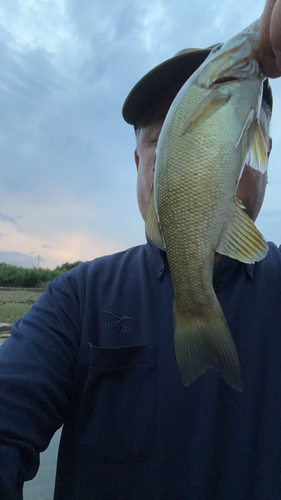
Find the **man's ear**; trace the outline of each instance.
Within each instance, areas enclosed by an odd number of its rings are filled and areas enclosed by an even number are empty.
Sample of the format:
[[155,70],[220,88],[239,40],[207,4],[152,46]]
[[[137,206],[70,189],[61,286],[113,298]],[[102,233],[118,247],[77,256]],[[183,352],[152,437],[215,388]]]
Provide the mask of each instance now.
[[136,148],[134,152],[135,160],[135,161],[137,169],[138,171],[139,163],[139,156]]

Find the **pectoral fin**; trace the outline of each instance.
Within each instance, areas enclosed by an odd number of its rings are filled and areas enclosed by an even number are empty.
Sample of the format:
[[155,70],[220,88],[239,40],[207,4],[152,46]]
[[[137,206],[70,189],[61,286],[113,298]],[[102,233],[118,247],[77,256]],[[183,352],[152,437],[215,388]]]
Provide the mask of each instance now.
[[243,209],[244,207],[241,201],[236,197],[232,208],[228,224],[223,234],[217,250],[217,252],[238,260],[245,263],[253,263],[262,260],[266,255],[268,248],[267,244],[264,238],[255,226],[253,222]]
[[256,120],[252,123],[250,132],[251,134],[251,139],[250,148],[248,154],[246,158],[246,163],[255,169],[262,173],[266,172],[268,164],[268,150],[263,133],[258,120]]
[[245,162],[253,168],[263,173],[267,170],[268,160],[268,150],[263,133],[257,118],[254,118],[255,114],[255,110],[251,109],[248,114],[241,132],[237,142],[236,148],[245,136],[246,132],[248,132],[249,140],[249,149]]
[[221,93],[218,89],[214,89],[208,93],[206,97],[200,102],[198,104],[193,111],[188,117],[184,124],[183,129],[181,135],[186,134],[189,128],[196,122],[197,126],[201,120],[206,120],[210,117],[216,112],[230,99],[231,95],[229,94],[225,94]]
[[160,233],[158,219],[155,211],[154,198],[154,187],[152,183],[150,198],[145,222],[145,229],[148,236],[159,249],[165,250],[165,246],[162,238]]

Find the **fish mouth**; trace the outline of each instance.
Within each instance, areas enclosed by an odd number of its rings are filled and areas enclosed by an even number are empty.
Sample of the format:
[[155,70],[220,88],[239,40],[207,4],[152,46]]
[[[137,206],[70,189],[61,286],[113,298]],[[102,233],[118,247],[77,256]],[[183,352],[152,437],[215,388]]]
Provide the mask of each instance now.
[[237,77],[231,76],[224,76],[226,77],[222,77],[217,79],[213,82],[213,85],[218,84],[226,83],[234,81],[239,81],[241,80]]

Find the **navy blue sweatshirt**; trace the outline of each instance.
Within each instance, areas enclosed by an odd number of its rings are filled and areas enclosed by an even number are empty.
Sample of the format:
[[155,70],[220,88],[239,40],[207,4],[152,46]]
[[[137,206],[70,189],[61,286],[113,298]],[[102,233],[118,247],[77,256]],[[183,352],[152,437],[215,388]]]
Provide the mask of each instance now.
[[184,387],[180,379],[174,356],[172,314],[173,289],[165,254],[149,242],[143,246],[83,264],[54,280],[28,313],[13,326],[11,336],[0,349],[0,500],[21,499],[23,482],[34,477],[39,465],[39,453],[46,449],[55,431],[64,423],[59,451],[55,495],[56,500],[281,500],[281,252],[272,243],[266,259],[254,265],[245,265],[223,256],[214,272],[214,285],[238,350],[243,370],[244,390],[241,394],[228,386],[217,371],[209,369],[188,387]]

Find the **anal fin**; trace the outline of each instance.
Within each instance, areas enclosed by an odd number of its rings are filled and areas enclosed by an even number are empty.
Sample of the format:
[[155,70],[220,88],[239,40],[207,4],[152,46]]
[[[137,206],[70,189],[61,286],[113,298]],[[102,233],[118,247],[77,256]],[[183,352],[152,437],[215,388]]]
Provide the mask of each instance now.
[[217,252],[238,260],[244,263],[253,263],[262,260],[266,255],[268,248],[267,244],[263,236],[258,230],[249,216],[245,213],[243,203],[237,198],[235,198],[230,215],[228,224],[224,232],[223,232],[221,240],[217,248]]

